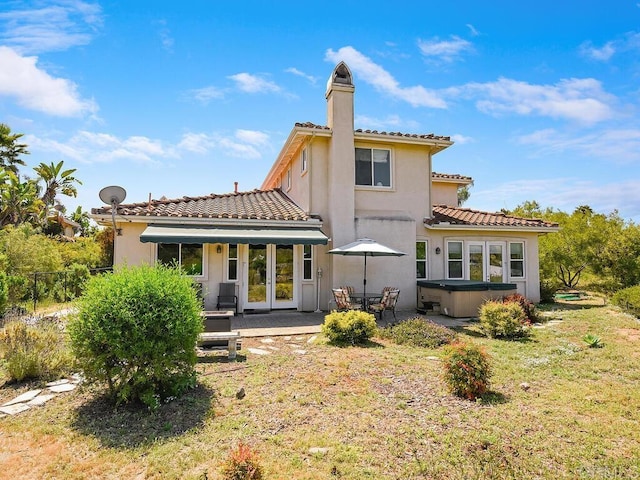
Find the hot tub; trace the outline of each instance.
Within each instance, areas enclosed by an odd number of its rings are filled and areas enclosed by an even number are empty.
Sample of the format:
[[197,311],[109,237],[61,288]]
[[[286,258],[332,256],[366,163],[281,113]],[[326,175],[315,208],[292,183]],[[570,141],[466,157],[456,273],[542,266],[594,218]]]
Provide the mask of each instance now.
[[498,299],[517,292],[517,285],[510,283],[500,283],[464,280],[417,280],[417,298],[419,310],[428,305],[439,305],[441,313],[453,317],[476,317],[480,306],[488,299]]

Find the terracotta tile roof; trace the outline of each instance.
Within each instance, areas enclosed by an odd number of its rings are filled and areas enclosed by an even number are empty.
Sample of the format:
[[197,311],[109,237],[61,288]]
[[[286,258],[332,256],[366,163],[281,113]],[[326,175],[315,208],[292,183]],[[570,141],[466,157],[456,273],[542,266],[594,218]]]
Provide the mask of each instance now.
[[554,229],[558,227],[558,223],[544,221],[539,219],[531,219],[506,215],[502,213],[495,213],[485,212],[464,208],[454,207],[443,205],[435,205],[433,208],[433,218],[425,220],[425,223],[429,225],[436,225],[443,222],[455,225],[477,226],[490,227],[513,227],[549,229]]
[[[378,135],[411,138],[428,139],[450,141],[450,136],[439,136],[432,133],[428,134],[413,134],[397,132],[390,132],[374,130],[355,129],[355,133],[362,133]],[[295,123],[295,127],[314,129],[326,131],[330,131],[330,127],[315,124],[311,122],[305,122],[303,123]]]
[[[121,204],[118,208],[118,215],[123,216],[179,218],[243,219],[305,221],[311,219],[308,215],[282,192],[278,189],[272,190],[255,190],[251,191],[225,194],[214,194],[196,197],[185,197],[178,199],[163,199],[131,204]],[[91,214],[102,215],[111,214],[111,207],[106,207],[92,209]]]
[[451,180],[459,180],[467,182],[469,182],[473,181],[472,177],[460,175],[461,174],[449,174],[434,172],[432,172],[432,178],[434,179]]

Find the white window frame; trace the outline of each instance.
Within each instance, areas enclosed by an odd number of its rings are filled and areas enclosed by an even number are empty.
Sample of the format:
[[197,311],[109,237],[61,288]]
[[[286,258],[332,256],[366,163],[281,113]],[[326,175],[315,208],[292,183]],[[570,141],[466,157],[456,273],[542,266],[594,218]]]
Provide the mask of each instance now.
[[[314,250],[313,245],[302,245],[302,281],[314,281]],[[310,276],[308,277],[305,276],[305,266],[308,262],[309,266],[309,270]],[[307,247],[309,248],[309,254],[310,254],[309,258],[306,258],[305,255]]]
[[[237,282],[239,279],[239,268],[240,264],[239,259],[239,244],[227,244],[225,247],[225,277],[228,282]],[[236,278],[230,278],[230,262],[235,260],[236,264]],[[231,257],[231,245],[235,245],[235,249],[236,257]]]
[[[461,240],[448,240],[446,243],[446,279],[456,279],[460,280],[466,278],[466,272],[468,271],[468,267],[465,266],[465,242]],[[459,243],[461,246],[461,255],[460,259],[450,259],[450,245],[454,243]],[[461,265],[461,277],[450,277],[450,262],[459,262]]]
[[[512,242],[508,242],[508,246],[509,264],[508,266],[509,270],[509,278],[522,279],[526,278],[526,246],[524,241],[514,241]],[[522,259],[514,259],[512,256],[511,245],[516,245],[514,244],[518,244],[522,246]],[[512,275],[512,270],[511,266],[512,262],[521,262],[522,266],[522,276],[516,276]]]
[[[429,253],[428,244],[428,240],[416,240],[416,279],[429,279],[428,265],[429,265],[428,259]],[[418,258],[418,250],[417,246],[418,242],[424,244],[424,250],[425,256],[422,260]],[[418,276],[419,269],[418,268],[418,263],[424,263],[424,277]]]
[[288,191],[291,189],[292,185],[292,179],[291,168],[288,168],[287,172],[286,173],[286,190]]
[[307,171],[308,165],[308,157],[307,148],[303,148],[301,152],[301,158],[300,156],[301,162],[301,172],[303,173]]
[[[359,188],[372,188],[386,190],[393,189],[394,182],[393,173],[393,152],[391,148],[386,148],[362,146],[357,146],[354,151],[359,150],[367,150],[371,151],[371,184],[361,184],[357,183],[357,179],[356,164],[354,164],[354,174],[355,186]],[[389,164],[389,185],[376,185],[375,182],[374,153],[373,155],[374,150],[384,151],[388,152]]]
[[[188,275],[195,279],[206,279],[207,277],[208,252],[207,244],[194,244],[196,245],[200,245],[202,250],[202,273],[197,275]],[[182,267],[182,247],[184,244],[178,244],[178,266]],[[160,242],[156,244],[155,251],[155,258],[157,263],[159,263],[158,254],[158,249],[161,244],[167,244],[164,242]],[[187,245],[195,245],[193,244],[185,244]]]

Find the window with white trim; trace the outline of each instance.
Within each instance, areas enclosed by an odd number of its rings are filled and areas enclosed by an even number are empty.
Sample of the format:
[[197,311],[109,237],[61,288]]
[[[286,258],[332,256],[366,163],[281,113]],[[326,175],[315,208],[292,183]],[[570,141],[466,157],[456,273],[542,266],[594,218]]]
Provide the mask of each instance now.
[[301,154],[301,172],[305,172],[307,170],[308,164],[307,149],[303,147]]
[[355,148],[355,167],[356,185],[364,186],[391,187],[391,151],[388,149],[362,148]]
[[303,280],[313,280],[313,245],[303,245]]
[[426,279],[428,270],[427,269],[427,263],[428,241],[416,241],[416,279]]
[[288,190],[291,188],[292,184],[291,168],[290,170],[290,167],[287,171],[286,176],[286,189]]
[[452,279],[464,279],[463,256],[463,241],[447,241],[447,278]]
[[510,278],[524,278],[525,274],[524,255],[524,242],[510,242],[509,245],[510,274]]
[[228,244],[227,267],[227,280],[232,281],[238,281],[238,245],[234,244]]
[[157,248],[157,262],[164,265],[171,265],[180,267],[187,275],[194,276],[203,276],[203,244],[176,244],[158,243]]

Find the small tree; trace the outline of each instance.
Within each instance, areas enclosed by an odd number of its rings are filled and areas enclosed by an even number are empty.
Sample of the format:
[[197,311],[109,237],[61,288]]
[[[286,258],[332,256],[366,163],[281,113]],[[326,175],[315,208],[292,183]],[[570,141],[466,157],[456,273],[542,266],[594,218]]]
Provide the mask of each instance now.
[[111,396],[117,404],[139,399],[152,409],[157,408],[162,400],[178,395],[195,384],[196,343],[198,335],[202,330],[201,310],[191,279],[176,269],[163,266],[122,268],[116,273],[93,277],[87,282],[84,296],[78,300],[78,313],[68,324],[72,348],[88,380],[107,383]]
[[444,347],[443,367],[444,367],[443,377],[450,392],[457,396],[473,400],[485,393],[488,389],[491,373],[490,358],[481,347],[468,343],[459,342]]

